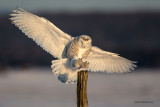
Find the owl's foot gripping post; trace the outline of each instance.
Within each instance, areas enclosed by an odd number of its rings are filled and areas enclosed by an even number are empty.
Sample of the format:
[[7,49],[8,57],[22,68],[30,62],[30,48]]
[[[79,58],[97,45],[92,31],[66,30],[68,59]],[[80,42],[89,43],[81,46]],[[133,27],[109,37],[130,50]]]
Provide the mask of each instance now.
[[89,62],[86,61],[82,63],[81,66],[83,68],[88,68],[89,66]]
[[83,61],[82,62],[82,58],[79,58],[79,59],[75,61],[74,68],[80,68]]
[[74,68],[88,68],[89,66],[89,62],[85,61],[84,63],[82,60],[82,58],[79,58],[79,59],[75,61],[74,66]]

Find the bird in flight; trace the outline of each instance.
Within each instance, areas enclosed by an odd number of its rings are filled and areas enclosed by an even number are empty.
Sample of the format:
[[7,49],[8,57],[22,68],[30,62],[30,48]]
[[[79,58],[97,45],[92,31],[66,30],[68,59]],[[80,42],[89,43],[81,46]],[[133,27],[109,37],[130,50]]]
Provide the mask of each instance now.
[[42,17],[40,17],[24,10],[25,9],[18,8],[17,10],[13,10],[13,13],[10,14],[11,18],[10,17],[11,22],[21,30],[26,35],[34,41],[41,47],[50,54],[57,59],[52,61],[52,66],[51,64],[52,71],[61,82],[66,83],[73,83],[77,81],[77,76],[78,72],[82,70],[94,72],[118,73],[122,73],[129,72],[135,68],[136,67],[135,62],[122,57],[117,54],[105,51],[95,46],[92,46],[92,38],[87,35],[82,35],[75,37],[73,37],[66,33],[61,30],[48,20]]

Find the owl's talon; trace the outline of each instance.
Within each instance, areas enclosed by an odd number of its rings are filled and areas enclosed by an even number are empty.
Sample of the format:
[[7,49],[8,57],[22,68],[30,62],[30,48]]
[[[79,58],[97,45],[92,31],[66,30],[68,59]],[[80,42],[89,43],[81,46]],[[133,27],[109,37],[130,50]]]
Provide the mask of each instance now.
[[84,68],[88,68],[89,66],[89,62],[86,61],[82,63],[81,67]]
[[82,58],[79,58],[75,63],[75,68],[79,68],[81,66],[82,62]]

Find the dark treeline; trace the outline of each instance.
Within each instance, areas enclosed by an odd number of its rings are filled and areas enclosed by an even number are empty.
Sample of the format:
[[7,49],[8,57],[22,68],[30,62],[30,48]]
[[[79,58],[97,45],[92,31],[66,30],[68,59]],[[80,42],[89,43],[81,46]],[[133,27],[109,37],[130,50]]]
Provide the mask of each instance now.
[[[141,13],[107,14],[101,13],[79,14],[68,14],[62,13],[58,14],[47,13],[43,14],[38,14],[38,15],[46,18],[52,22],[58,27],[65,32],[73,36],[75,36],[83,34],[87,34],[93,38],[93,44],[105,50],[116,53],[120,54],[122,56],[135,61],[139,61],[138,66],[143,67],[160,67],[160,13]],[[21,67],[40,65],[48,66],[51,64],[51,60],[54,59],[52,56],[44,51],[31,40],[26,37],[20,30],[10,23],[9,16],[0,17],[0,68],[11,66],[23,66]]]

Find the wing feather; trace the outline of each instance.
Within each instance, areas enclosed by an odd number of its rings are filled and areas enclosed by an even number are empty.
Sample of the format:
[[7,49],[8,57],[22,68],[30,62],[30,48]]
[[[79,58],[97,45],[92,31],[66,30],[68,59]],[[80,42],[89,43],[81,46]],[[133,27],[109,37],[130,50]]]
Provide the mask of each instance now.
[[15,26],[16,26],[24,33],[30,38],[32,39],[46,51],[52,55],[57,58],[62,58],[62,54],[65,47],[72,39],[72,37],[71,36],[67,34],[62,31],[49,21],[46,19],[33,14],[26,11],[24,9],[18,8],[18,10],[13,10],[13,13],[9,15],[12,17],[10,19]]
[[88,70],[90,71],[97,72],[97,71],[104,72],[112,73],[115,72],[119,73],[130,72],[130,70],[134,70],[135,66],[136,68],[135,62],[129,60],[125,58],[118,56],[118,54],[113,53],[105,51],[102,50],[98,48],[93,46],[91,49],[91,51],[87,59],[85,60],[89,62],[89,66]]

